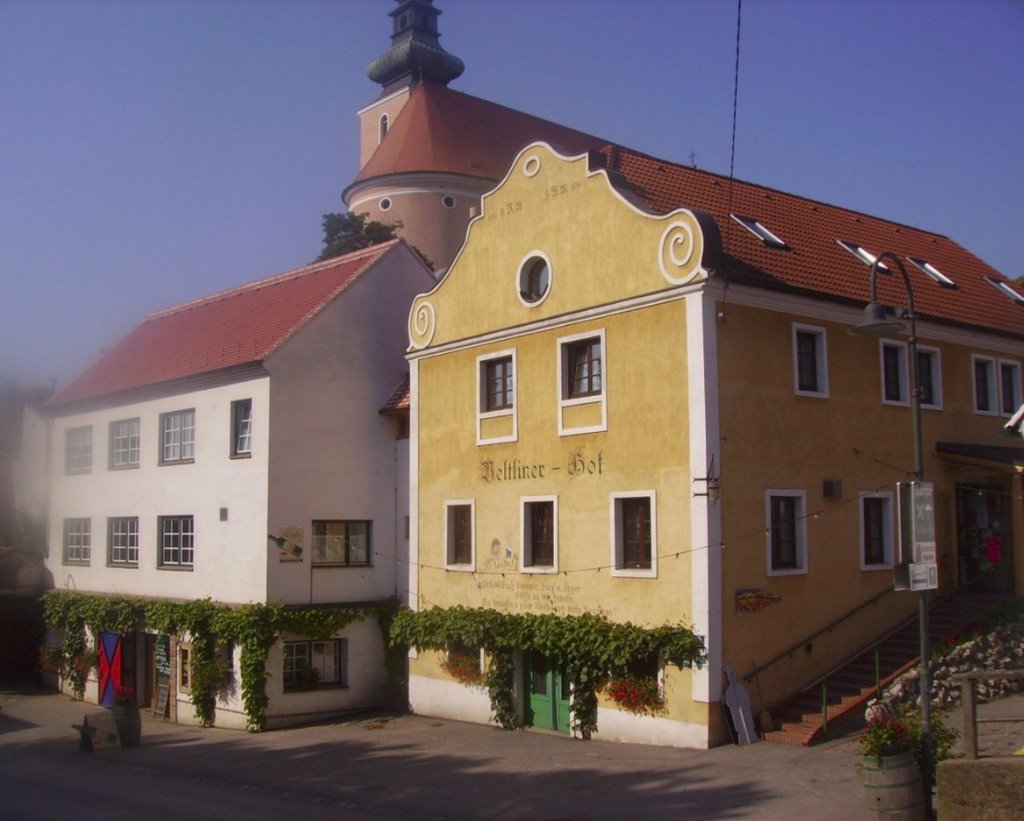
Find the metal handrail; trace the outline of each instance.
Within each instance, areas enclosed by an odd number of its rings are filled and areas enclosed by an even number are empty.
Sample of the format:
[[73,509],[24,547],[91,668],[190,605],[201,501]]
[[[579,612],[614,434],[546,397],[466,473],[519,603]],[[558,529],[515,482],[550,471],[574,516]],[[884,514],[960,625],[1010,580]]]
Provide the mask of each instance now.
[[790,657],[800,648],[820,636],[833,630],[845,621],[890,593],[894,592],[892,588],[887,588],[861,603],[846,613],[830,622],[826,625],[792,645],[769,660],[755,667],[744,676],[743,680],[747,682],[782,659]]

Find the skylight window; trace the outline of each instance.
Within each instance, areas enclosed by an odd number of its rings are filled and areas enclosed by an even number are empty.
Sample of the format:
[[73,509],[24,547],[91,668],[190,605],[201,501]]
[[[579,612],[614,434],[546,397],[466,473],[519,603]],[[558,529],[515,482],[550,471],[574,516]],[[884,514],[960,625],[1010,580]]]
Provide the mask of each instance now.
[[937,269],[935,266],[923,259],[908,255],[907,259],[922,271],[941,285],[948,288],[957,288],[956,283]]
[[1020,305],[1024,305],[1024,295],[1012,288],[1005,282],[996,279],[992,277],[984,276],[983,279],[1007,296],[1016,303]]
[[[837,244],[852,254],[868,266],[874,265],[877,257],[862,247],[854,243],[844,240],[837,240]],[[878,270],[885,273],[891,273],[890,269],[883,263],[879,263],[877,267]]]
[[767,246],[778,248],[788,248],[787,243],[755,219],[751,217],[743,216],[735,214],[731,214],[732,218],[764,242]]

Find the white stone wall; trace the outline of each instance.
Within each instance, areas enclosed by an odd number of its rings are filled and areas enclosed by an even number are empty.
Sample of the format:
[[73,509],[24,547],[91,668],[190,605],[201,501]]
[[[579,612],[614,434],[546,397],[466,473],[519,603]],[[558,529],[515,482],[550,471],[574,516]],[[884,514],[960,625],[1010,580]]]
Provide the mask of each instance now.
[[[267,506],[269,419],[269,379],[264,376],[223,384],[57,417],[52,421],[51,484],[47,567],[57,589],[182,599],[210,598],[227,604],[266,600]],[[158,517],[166,515],[193,515],[196,545],[192,569],[161,569],[158,565]],[[195,457],[191,463],[160,465],[160,413],[195,408]],[[140,456],[138,468],[109,469],[109,422],[136,417],[140,418]],[[139,560],[137,566],[108,565],[107,517],[139,518]],[[231,402],[242,399],[253,400],[253,451],[250,458],[230,458]],[[92,468],[88,474],[65,474],[65,430],[86,425],[92,425]],[[91,518],[91,558],[87,566],[63,561],[64,518]],[[226,521],[221,521],[221,510],[226,508]]]

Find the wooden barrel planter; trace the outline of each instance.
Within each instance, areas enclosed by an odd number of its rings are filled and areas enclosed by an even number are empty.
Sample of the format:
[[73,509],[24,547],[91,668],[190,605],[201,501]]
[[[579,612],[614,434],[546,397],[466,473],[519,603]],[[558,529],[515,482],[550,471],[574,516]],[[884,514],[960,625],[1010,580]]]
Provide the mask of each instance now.
[[919,771],[912,753],[907,752],[880,758],[869,756],[864,758],[862,770],[869,810],[874,818],[904,821],[918,821],[925,818],[925,809],[922,785]]
[[138,706],[134,704],[115,704],[112,709],[113,717],[122,749],[123,748],[138,746],[141,738],[141,714]]

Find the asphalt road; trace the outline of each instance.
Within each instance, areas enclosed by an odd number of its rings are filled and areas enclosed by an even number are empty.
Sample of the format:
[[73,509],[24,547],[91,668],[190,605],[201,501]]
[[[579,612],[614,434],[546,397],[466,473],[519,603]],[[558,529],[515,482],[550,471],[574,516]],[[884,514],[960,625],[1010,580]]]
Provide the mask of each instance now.
[[[412,715],[364,715],[332,723],[257,734],[168,723],[144,713],[141,745],[123,750],[114,743],[81,753],[72,725],[89,714],[91,723],[112,727],[110,712],[51,692],[0,692],[0,819],[289,819],[419,819],[556,820],[619,818],[753,819],[760,821],[811,821],[870,817],[858,767],[861,759],[854,735],[809,748],[763,743],[704,751],[574,740],[560,734],[518,731]],[[983,752],[999,755],[1020,748],[1023,724],[988,724],[981,729]],[[1024,694],[985,707],[1024,717]],[[984,750],[1001,736],[1000,750]]]

